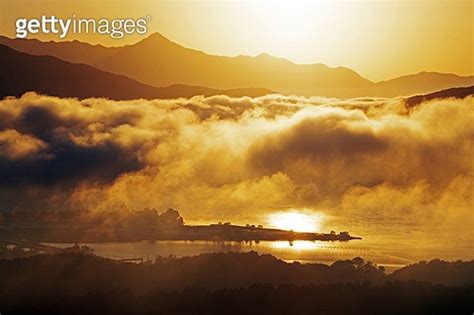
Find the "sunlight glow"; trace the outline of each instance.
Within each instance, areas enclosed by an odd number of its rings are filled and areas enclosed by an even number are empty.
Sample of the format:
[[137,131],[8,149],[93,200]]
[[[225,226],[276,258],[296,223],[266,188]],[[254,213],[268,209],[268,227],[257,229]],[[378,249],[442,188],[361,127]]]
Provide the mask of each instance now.
[[270,215],[269,220],[270,225],[280,229],[288,230],[292,230],[296,232],[315,232],[321,229],[322,218],[321,214],[308,214],[295,210],[281,212],[275,213]]
[[[262,1],[248,7],[253,13],[253,15],[258,17],[260,26],[262,32],[269,36],[265,39],[271,48],[279,51],[292,50],[284,47],[291,45],[296,45],[301,49],[309,49],[309,44],[314,34],[318,29],[318,23],[326,22],[325,15],[318,14],[318,20],[314,19],[314,13],[323,11],[319,1],[308,1],[304,0],[292,1],[286,1],[279,0],[275,1]],[[311,12],[313,18],[307,16],[307,12]]]

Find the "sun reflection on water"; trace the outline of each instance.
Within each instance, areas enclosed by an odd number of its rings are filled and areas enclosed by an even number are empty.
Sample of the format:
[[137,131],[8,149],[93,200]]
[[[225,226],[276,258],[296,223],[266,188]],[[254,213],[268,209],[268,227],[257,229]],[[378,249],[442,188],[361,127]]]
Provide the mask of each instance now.
[[279,250],[283,249],[287,250],[304,251],[310,251],[314,250],[327,248],[327,245],[317,241],[308,241],[298,240],[296,241],[291,241],[293,242],[285,241],[275,241],[270,243],[270,247],[274,249],[279,249]]

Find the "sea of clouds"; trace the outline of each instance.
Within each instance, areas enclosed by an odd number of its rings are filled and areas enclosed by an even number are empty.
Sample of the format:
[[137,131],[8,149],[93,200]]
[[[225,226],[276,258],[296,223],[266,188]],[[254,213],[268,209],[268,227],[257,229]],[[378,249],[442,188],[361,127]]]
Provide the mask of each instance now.
[[165,209],[169,207],[177,208],[186,220],[252,220],[286,207],[323,213],[329,217],[357,219],[368,224],[395,225],[403,229],[422,227],[435,233],[449,233],[473,238],[469,230],[474,225],[473,204],[474,109],[471,98],[431,100],[408,110],[402,99],[376,99],[366,98],[343,100],[317,97],[309,98],[275,95],[254,98],[208,97],[197,96],[189,99],[115,101],[99,98],[83,99],[49,97],[30,92],[19,98],[6,98],[0,102],[0,213],[21,211],[33,214],[41,213],[52,218],[68,212],[68,217],[106,213],[114,218],[120,218],[120,213],[148,208]]

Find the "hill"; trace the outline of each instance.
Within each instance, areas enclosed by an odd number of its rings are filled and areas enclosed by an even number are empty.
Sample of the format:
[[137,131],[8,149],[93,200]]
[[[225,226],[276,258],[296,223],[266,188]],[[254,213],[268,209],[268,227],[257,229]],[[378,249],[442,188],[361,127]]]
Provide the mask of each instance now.
[[452,286],[470,283],[474,283],[474,261],[468,262],[457,261],[455,262],[448,262],[437,259],[428,262],[424,261],[415,264],[409,265],[395,271],[387,277],[391,280],[400,281],[417,281],[430,282],[436,284],[450,285]]
[[[472,262],[456,262],[454,267],[445,269],[450,263],[438,261],[436,271],[442,270],[449,285],[412,281],[399,281],[387,278],[382,270],[361,258],[334,262],[331,266],[319,264],[286,263],[271,256],[251,253],[218,253],[179,258],[159,258],[153,263],[134,264],[109,260],[89,255],[69,254],[41,255],[20,259],[0,260],[0,302],[2,313],[67,314],[235,314],[408,314],[467,314],[472,311],[474,287],[472,281]],[[413,272],[412,279],[425,272],[426,263]],[[449,280],[454,273],[455,282]]]
[[34,91],[54,96],[86,98],[91,97],[105,97],[117,100],[121,100],[141,98],[151,99],[156,98],[165,98],[188,97],[199,95],[209,96],[213,95],[224,94],[231,96],[258,96],[272,93],[267,89],[239,89],[221,90],[197,86],[174,85],[160,88],[144,84],[122,75],[118,75],[99,70],[89,65],[72,63],[50,56],[34,56],[14,50],[4,45],[0,45],[0,66],[2,70],[0,74],[0,97],[11,96],[19,96],[28,91]]
[[470,87],[455,88],[447,89],[428,94],[424,95],[416,95],[409,98],[405,101],[408,108],[416,106],[424,101],[428,101],[433,99],[442,98],[448,98],[452,97],[454,98],[461,99],[466,97],[470,95],[474,95],[474,86],[468,86]]

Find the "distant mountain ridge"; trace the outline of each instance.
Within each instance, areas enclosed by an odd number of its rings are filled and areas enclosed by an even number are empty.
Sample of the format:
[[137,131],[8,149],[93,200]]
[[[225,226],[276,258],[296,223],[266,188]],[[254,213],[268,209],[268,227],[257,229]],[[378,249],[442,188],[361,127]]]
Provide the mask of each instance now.
[[141,83],[122,75],[118,75],[99,70],[89,65],[72,63],[50,56],[34,56],[17,51],[4,45],[0,45],[0,97],[11,96],[21,96],[24,92],[32,91],[60,97],[76,97],[80,98],[97,97],[105,97],[117,100],[122,100],[142,98],[146,99],[188,97],[199,95],[209,96],[213,95],[224,94],[231,96],[259,96],[272,93],[270,90],[254,88],[248,89],[237,89],[221,90],[197,86],[174,85],[167,87],[155,87]]
[[451,98],[462,99],[468,97],[466,96],[474,95],[474,86],[468,86],[470,87],[452,88],[443,90],[428,94],[422,95],[416,95],[408,98],[405,102],[408,108],[411,108],[425,101],[429,101],[433,99],[446,98]]
[[415,94],[424,94],[448,88],[474,85],[474,76],[462,76],[432,72],[424,72],[375,83],[364,78],[354,71],[344,67],[332,68],[322,64],[296,64],[283,58],[277,58],[264,53],[255,57],[243,56],[230,57],[211,55],[204,52],[187,48],[175,43],[158,33],[154,33],[136,44],[119,47],[107,47],[79,42],[42,42],[35,39],[19,40],[0,36],[0,43],[20,51],[34,55],[50,55],[74,63],[84,63],[104,71],[123,75],[152,86],[167,86],[177,84],[205,86],[217,89],[226,89],[256,87],[263,87],[282,94],[314,95],[340,97],[374,96],[381,97],[407,96]]

